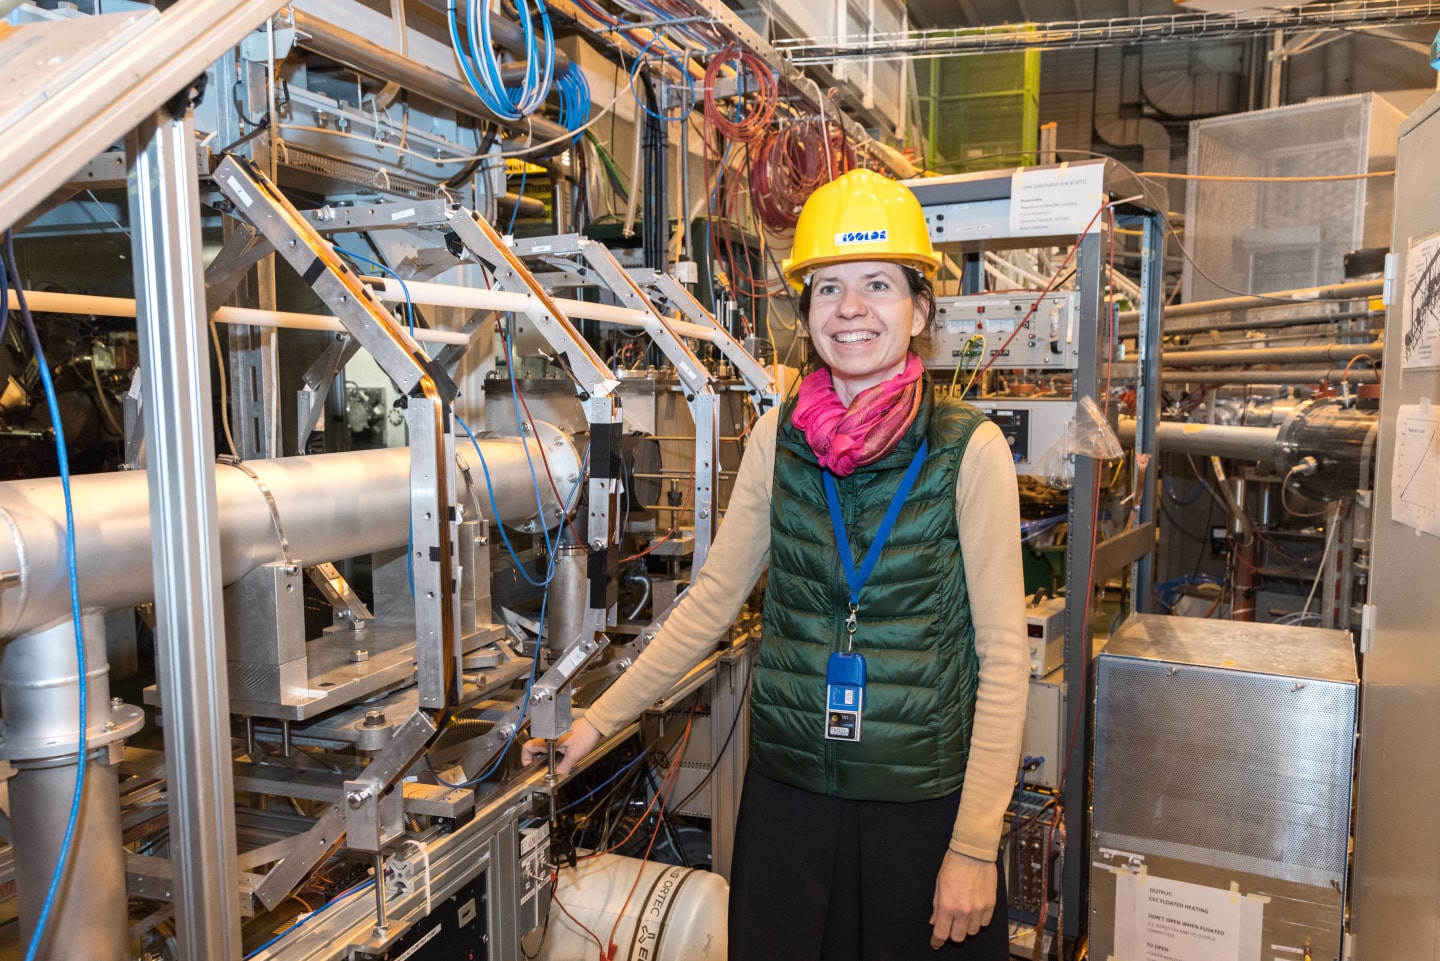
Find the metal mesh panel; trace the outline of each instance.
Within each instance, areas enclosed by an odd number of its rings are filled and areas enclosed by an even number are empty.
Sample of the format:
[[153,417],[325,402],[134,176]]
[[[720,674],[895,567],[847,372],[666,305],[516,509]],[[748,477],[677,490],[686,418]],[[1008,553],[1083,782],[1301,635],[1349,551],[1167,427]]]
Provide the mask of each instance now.
[[1188,666],[1173,673],[1169,662],[1101,657],[1096,730],[1094,828],[1103,834],[1141,838],[1215,852],[1214,863],[1250,870],[1288,880],[1318,872],[1343,878],[1348,840],[1355,705],[1354,686]]
[[[1367,236],[1389,236],[1389,212],[1370,205],[1367,217],[1366,192],[1374,188],[1365,180],[1320,182],[1196,182],[1188,187],[1186,233],[1195,264],[1185,263],[1185,300],[1190,302],[1230,296],[1232,292],[1257,293],[1344,281],[1344,253],[1365,246]],[[1398,111],[1382,99],[1367,95],[1337,98],[1192,123],[1189,172],[1197,175],[1297,177],[1360,173],[1393,165],[1381,152],[1393,153],[1393,137],[1383,136],[1396,128]]]

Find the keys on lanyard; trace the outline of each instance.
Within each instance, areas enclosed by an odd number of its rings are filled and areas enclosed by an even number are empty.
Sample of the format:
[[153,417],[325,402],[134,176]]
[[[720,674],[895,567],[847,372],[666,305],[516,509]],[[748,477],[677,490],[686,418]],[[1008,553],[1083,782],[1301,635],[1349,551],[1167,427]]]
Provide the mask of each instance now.
[[914,484],[928,451],[927,439],[914,456],[890,504],[860,569],[856,570],[841,512],[834,477],[827,471],[824,475],[824,486],[837,544],[849,588],[848,613],[845,621],[846,650],[833,652],[827,661],[827,692],[824,716],[825,739],[856,742],[860,741],[866,683],[866,664],[863,655],[854,651],[854,640],[857,633],[861,591],[876,563],[903,504]]

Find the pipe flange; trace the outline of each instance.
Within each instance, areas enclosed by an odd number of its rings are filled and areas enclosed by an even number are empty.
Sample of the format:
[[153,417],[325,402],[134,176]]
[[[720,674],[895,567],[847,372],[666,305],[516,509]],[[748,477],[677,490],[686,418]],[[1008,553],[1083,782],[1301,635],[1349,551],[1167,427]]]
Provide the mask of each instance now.
[[[86,753],[132,736],[144,725],[145,717],[142,707],[113,702],[103,714],[103,719],[90,725],[86,734]],[[31,761],[65,756],[77,752],[78,742],[73,731],[66,735],[34,737],[9,737],[8,732],[0,742],[0,759],[12,761]],[[4,725],[0,724],[0,733]]]

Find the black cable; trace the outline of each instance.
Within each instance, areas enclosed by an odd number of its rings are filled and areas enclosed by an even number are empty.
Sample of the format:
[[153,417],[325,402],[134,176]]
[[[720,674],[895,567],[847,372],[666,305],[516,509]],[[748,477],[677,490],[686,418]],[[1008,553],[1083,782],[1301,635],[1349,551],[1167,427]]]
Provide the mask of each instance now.
[[705,776],[689,794],[673,805],[673,809],[677,810],[681,808],[699,793],[712,778],[720,760],[726,752],[738,727],[738,722],[746,708],[753,676],[753,669],[747,678],[746,689],[738,706],[728,733],[720,749]]

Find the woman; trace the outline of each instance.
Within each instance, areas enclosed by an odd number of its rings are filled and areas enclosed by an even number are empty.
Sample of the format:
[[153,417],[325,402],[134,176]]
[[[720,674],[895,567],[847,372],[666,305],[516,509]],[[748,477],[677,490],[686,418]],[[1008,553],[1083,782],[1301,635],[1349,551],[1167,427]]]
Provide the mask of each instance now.
[[[853,171],[815,191],[802,210],[785,278],[801,290],[800,307],[823,367],[805,377],[795,399],[757,421],[709,559],[645,653],[575,724],[558,770],[565,773],[601,739],[629,721],[714,648],[768,564],[761,644],[752,687],[750,757],[736,830],[730,913],[730,957],[739,961],[874,961],[944,956],[1001,961],[1009,955],[1002,877],[996,867],[1003,817],[1014,786],[1029,674],[1014,463],[999,429],[968,404],[937,399],[910,342],[932,323],[936,308],[931,280],[938,266],[919,203],[907,188],[871,171]],[[527,764],[544,755],[543,741],[525,745]]]

